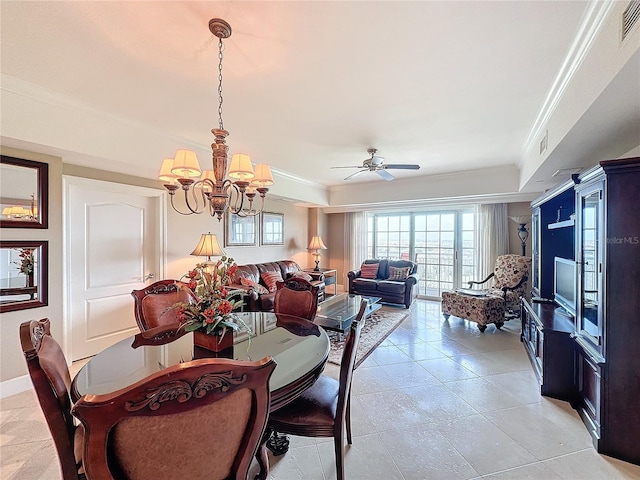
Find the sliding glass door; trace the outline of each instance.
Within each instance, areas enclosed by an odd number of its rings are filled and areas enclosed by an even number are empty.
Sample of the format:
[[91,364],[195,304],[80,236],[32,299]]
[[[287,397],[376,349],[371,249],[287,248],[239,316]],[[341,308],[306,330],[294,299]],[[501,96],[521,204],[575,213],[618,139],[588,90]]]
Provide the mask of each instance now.
[[465,286],[467,281],[473,280],[477,261],[476,246],[476,216],[474,210],[469,209],[397,214],[371,214],[368,219],[368,250],[373,258],[412,259],[418,263],[419,282],[418,291],[420,296],[435,298],[440,297],[442,291]]

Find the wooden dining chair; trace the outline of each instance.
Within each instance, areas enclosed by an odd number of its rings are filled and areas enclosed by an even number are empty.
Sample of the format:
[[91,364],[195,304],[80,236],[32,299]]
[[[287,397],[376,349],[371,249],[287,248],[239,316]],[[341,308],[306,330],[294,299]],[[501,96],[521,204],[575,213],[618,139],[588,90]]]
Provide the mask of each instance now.
[[268,428],[281,434],[285,434],[310,437],[333,437],[336,461],[337,480],[344,480],[344,432],[346,428],[348,445],[352,443],[350,414],[350,399],[351,385],[357,349],[361,332],[364,325],[367,302],[362,300],[358,315],[351,326],[345,342],[341,363],[339,380],[322,374],[314,385],[295,400],[281,408],[272,412],[269,417]]
[[109,394],[82,396],[72,411],[83,423],[86,433],[83,455],[83,462],[89,479],[125,479],[132,480],[155,479],[170,479],[245,480],[253,457],[260,446],[268,415],[270,398],[269,380],[277,364],[270,356],[259,361],[251,362],[223,359],[208,359],[196,360],[175,365],[151,375],[130,386]]
[[20,325],[19,332],[22,350],[25,357],[28,369],[39,403],[44,415],[55,445],[61,470],[62,478],[66,480],[79,480],[86,479],[81,461],[81,456],[84,440],[84,428],[75,426],[71,410],[70,388],[71,380],[65,357],[60,346],[50,334],[50,323],[48,318],[37,321],[24,322]]
[[277,289],[274,300],[274,313],[278,313],[296,316],[310,320],[314,319],[317,311],[318,295],[318,286],[312,284],[303,278],[295,277],[291,277],[282,282],[277,282]]
[[175,280],[168,279],[158,281],[140,290],[133,290],[131,293],[134,299],[134,312],[137,324],[142,332],[154,328],[179,323],[177,313],[177,309],[171,307],[176,303],[182,302],[186,303],[196,301],[195,296],[185,283]]

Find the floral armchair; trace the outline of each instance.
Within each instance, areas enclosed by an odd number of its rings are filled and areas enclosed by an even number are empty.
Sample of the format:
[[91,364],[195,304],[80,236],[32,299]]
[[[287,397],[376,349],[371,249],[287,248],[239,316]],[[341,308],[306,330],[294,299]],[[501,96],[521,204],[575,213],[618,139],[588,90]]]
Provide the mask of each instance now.
[[482,285],[492,279],[488,289],[487,294],[493,296],[501,296],[505,302],[505,308],[507,312],[519,309],[520,301],[520,297],[525,296],[527,283],[529,276],[531,265],[531,258],[514,254],[505,254],[497,257],[494,270],[488,277],[481,281],[472,281],[468,282],[469,288],[473,288],[473,285]]
[[[514,311],[519,310],[520,297],[525,295],[527,282],[531,263],[531,259],[523,256],[510,254],[500,256],[496,259],[495,270],[488,277],[481,281],[468,281],[469,289],[461,289],[449,292],[442,292],[441,310],[446,320],[451,315],[477,323],[480,331],[484,332],[488,324],[493,323],[499,330],[506,321],[519,315]],[[485,285],[489,280],[492,280],[487,289],[471,289],[475,285]]]

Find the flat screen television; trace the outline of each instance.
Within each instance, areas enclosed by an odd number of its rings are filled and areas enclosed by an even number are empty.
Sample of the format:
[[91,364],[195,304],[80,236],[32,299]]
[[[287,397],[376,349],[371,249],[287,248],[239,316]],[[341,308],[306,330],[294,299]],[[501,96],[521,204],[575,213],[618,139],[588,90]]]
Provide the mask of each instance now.
[[576,263],[572,260],[559,257],[555,257],[554,262],[554,301],[568,313],[575,317],[576,309],[576,286],[577,282],[576,273]]

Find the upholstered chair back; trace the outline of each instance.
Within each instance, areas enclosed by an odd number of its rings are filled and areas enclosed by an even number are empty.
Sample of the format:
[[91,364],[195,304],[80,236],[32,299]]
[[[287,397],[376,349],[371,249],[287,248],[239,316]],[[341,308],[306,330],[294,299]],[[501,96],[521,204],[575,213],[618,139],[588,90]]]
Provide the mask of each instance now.
[[81,461],[81,452],[84,439],[84,429],[75,427],[71,410],[70,388],[71,382],[66,360],[60,346],[50,334],[50,323],[48,319],[41,320],[22,323],[19,329],[22,350],[26,360],[28,369],[38,400],[43,412],[57,451],[61,469],[61,477],[67,480],[85,479]]
[[303,278],[295,277],[291,277],[282,282],[278,282],[276,294],[274,300],[274,312],[291,315],[308,319],[313,320],[316,314],[318,299],[318,286],[312,284]]
[[185,283],[174,280],[161,280],[139,290],[133,290],[131,294],[134,299],[134,312],[137,323],[141,331],[149,330],[156,327],[173,325],[179,322],[176,308],[171,308],[177,303],[182,302],[186,303],[195,301],[195,296],[189,289]]
[[[532,258],[514,254],[499,255],[496,260],[494,273],[493,288],[512,287],[518,284],[525,275],[529,276],[531,261]],[[524,295],[526,288],[526,281],[518,289],[513,291],[518,295]]]
[[83,459],[88,478],[143,480],[159,478],[174,479],[245,479],[264,432],[269,411],[269,380],[276,365],[274,360],[269,357],[256,362],[249,362],[226,359],[200,359],[174,366],[152,375],[126,388],[110,394],[83,396],[72,410],[85,426],[86,435]]

